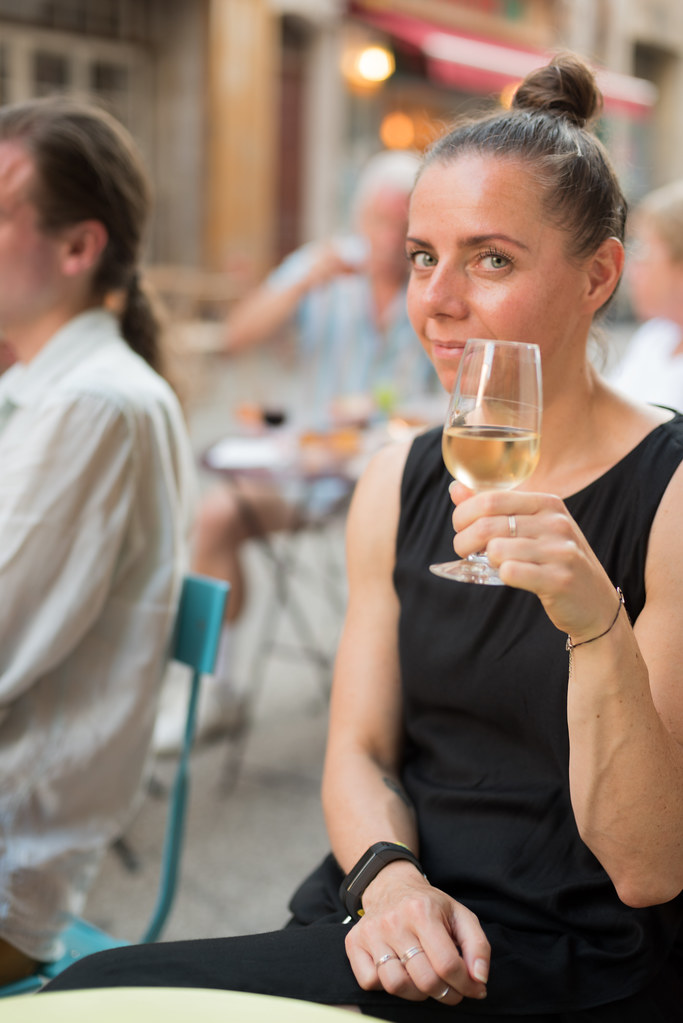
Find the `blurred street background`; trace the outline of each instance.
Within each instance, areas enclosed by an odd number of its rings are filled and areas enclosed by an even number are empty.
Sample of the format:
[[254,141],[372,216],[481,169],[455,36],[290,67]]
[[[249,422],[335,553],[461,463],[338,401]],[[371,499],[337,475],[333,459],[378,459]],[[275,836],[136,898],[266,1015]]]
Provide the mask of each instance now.
[[131,129],[151,169],[157,196],[155,221],[148,252],[150,272],[180,317],[219,317],[227,304],[303,241],[331,236],[345,220],[352,183],[368,156],[384,148],[424,148],[452,118],[498,100],[508,103],[517,81],[559,48],[571,48],[595,63],[606,101],[600,129],[630,200],[683,174],[683,134],[679,128],[683,86],[683,7],[678,0],[51,0],[0,0],[0,103],[55,92],[75,92],[97,98]]
[[[606,101],[599,129],[631,201],[683,174],[683,6],[679,0],[51,0],[0,0],[0,103],[63,91],[97,99],[129,127],[147,158],[156,191],[156,210],[146,258],[146,273],[170,309],[196,458],[225,433],[240,403],[275,404],[293,413],[299,400],[296,367],[288,343],[229,358],[219,354],[222,321],[234,301],[300,243],[333,235],[346,221],[352,184],[366,159],[382,149],[424,149],[453,118],[496,101],[508,103],[517,82],[558,48],[573,49],[595,64]],[[265,663],[265,679],[236,783],[227,785],[236,745],[225,739],[195,750],[187,843],[180,892],[165,938],[212,936],[276,928],[287,918],[286,902],[293,887],[327,850],[318,792],[327,720],[326,678],[312,665],[274,652]],[[153,908],[166,803],[164,793],[174,762],[162,759],[151,767],[150,783],[125,839],[131,862],[110,851],[88,906],[88,917],[121,937],[135,940]],[[267,554],[257,541],[246,550],[251,599],[238,633],[236,673],[248,686],[255,654],[268,630],[262,616],[272,577]],[[323,647],[333,652],[341,621],[340,612],[320,597],[319,582],[305,574],[297,583]],[[303,534],[291,541],[312,569],[329,555],[338,566],[343,562],[343,521],[320,533]],[[614,361],[633,327],[627,287],[622,287],[605,331],[608,363]],[[343,598],[341,568],[336,579]],[[202,470],[202,488],[211,482]]]

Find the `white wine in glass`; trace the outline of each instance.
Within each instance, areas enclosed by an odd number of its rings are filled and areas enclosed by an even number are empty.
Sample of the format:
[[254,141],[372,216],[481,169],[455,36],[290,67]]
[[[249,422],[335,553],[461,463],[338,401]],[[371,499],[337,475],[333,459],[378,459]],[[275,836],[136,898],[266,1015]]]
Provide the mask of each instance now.
[[[446,416],[442,444],[443,459],[452,476],[474,491],[514,488],[533,473],[539,458],[542,408],[542,389],[540,350],[536,344],[470,338],[466,343]],[[464,559],[429,566],[433,573],[451,580],[501,586],[503,582],[483,552]]]

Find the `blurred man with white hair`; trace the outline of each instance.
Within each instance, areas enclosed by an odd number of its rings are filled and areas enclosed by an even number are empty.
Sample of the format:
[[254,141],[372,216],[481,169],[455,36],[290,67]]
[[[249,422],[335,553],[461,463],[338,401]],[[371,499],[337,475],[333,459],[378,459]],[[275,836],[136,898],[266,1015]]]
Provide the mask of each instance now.
[[408,268],[404,250],[408,203],[419,165],[418,157],[407,151],[384,151],[371,158],[359,174],[351,204],[353,234],[305,245],[288,256],[260,285],[233,308],[226,324],[226,348],[231,354],[274,338],[284,327],[295,325],[302,363],[316,368],[308,392],[320,417],[328,415],[330,401],[352,395],[365,394],[386,385],[398,399],[423,390],[432,374],[408,321],[405,306],[405,289]]
[[[231,355],[284,335],[284,328],[295,327],[301,370],[305,380],[306,410],[310,425],[329,416],[331,410],[380,393],[394,402],[407,402],[436,389],[434,373],[408,321],[405,300],[408,266],[404,252],[409,199],[419,166],[417,155],[403,151],[386,151],[373,156],[361,171],[355,186],[351,206],[353,234],[304,245],[291,254],[258,286],[233,307],[226,323],[226,351]],[[230,580],[231,597],[216,674],[204,684],[198,722],[198,739],[239,727],[244,708],[232,685],[230,655],[232,624],[242,611],[246,587],[239,554],[243,543],[255,535],[295,528],[301,511],[271,487],[251,485],[247,494],[241,485],[239,495],[224,483],[207,494],[200,508],[195,535],[194,571]],[[181,744],[182,714],[170,704],[157,720],[156,751],[173,753]]]

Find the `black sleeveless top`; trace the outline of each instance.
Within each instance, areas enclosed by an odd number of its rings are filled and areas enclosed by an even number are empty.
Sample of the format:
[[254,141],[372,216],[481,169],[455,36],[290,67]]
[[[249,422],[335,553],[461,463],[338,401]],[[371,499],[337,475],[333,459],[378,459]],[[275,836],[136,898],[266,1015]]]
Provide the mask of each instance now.
[[[476,912],[493,947],[487,1001],[468,1004],[468,1012],[494,1013],[547,1012],[586,1008],[623,998],[645,987],[670,958],[683,918],[683,897],[653,908],[633,909],[621,903],[605,870],[579,837],[570,802],[568,775],[569,742],[566,711],[568,666],[565,638],[551,623],[535,595],[510,588],[462,584],[433,576],[428,564],[453,559],[452,504],[446,490],[451,479],[441,460],[441,430],[433,430],[415,439],[403,475],[394,582],[400,601],[400,652],[404,698],[405,753],[402,780],[417,810],[421,862],[430,881]],[[644,569],[649,533],[661,497],[683,456],[683,415],[658,427],[608,472],[565,502],[614,584],[622,586],[630,619],[635,621],[645,601]]]

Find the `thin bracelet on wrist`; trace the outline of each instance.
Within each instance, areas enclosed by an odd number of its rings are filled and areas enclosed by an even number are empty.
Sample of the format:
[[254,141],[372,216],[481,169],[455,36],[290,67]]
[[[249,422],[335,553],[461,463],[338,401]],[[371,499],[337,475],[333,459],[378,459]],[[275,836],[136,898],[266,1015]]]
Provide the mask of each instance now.
[[569,635],[567,635],[566,644],[566,650],[570,652],[578,647],[594,642],[608,634],[616,624],[622,607],[625,602],[622,590],[617,585],[616,590],[618,598],[618,604],[616,613],[611,623],[606,630],[596,636],[578,643],[574,643]]

